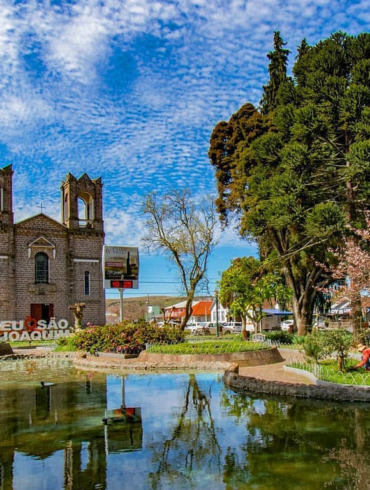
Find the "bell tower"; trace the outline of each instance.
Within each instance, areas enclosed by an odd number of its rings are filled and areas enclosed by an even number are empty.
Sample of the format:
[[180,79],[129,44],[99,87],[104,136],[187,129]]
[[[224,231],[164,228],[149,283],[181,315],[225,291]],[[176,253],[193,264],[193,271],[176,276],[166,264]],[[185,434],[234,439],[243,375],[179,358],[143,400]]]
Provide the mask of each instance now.
[[62,223],[71,230],[94,230],[98,232],[103,232],[102,194],[102,183],[101,178],[91,180],[89,176],[85,173],[77,180],[71,173],[67,173],[66,180],[62,182],[61,191],[62,192],[61,199]]
[[13,174],[12,165],[0,169],[0,224],[9,225],[14,225],[14,219],[12,205],[12,178]]
[[12,164],[0,169],[0,320],[14,319],[15,310],[15,242],[14,235],[14,220],[12,200],[12,179],[13,173]]

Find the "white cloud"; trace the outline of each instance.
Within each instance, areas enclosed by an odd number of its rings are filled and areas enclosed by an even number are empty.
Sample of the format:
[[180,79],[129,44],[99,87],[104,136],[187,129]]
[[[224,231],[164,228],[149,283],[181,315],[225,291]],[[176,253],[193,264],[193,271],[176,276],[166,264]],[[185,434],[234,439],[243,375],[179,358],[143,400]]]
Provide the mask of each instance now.
[[108,213],[105,214],[104,219],[104,225],[106,236],[105,244],[128,246],[140,246],[140,241],[144,233],[144,224],[143,220],[138,219],[138,217],[120,209],[110,209]]

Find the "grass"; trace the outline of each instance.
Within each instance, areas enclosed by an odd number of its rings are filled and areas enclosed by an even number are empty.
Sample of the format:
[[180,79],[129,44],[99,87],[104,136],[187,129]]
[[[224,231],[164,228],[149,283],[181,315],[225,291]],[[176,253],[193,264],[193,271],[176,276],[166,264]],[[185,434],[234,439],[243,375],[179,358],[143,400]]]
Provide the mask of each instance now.
[[66,337],[60,338],[56,341],[57,345],[57,347],[53,350],[56,352],[70,352],[77,351],[77,347],[74,343],[74,336],[70,336],[72,337]]
[[[360,369],[360,370],[352,372],[342,372],[338,371],[336,360],[326,360],[316,364],[313,362],[294,362],[288,365],[290,366],[299,369],[305,370],[312,373],[318,379],[324,381],[340,384],[362,386],[370,386],[370,373]],[[347,360],[346,365],[347,368],[355,365],[355,361]]]
[[163,345],[156,344],[148,347],[147,351],[151,353],[170,354],[216,354],[227,353],[242,352],[266,349],[266,345],[256,342],[252,342],[233,340],[207,340],[205,341],[200,341],[192,343],[188,342],[179,344]]
[[8,342],[13,348],[26,347],[48,346],[56,345],[55,344],[55,340],[48,340],[40,341],[34,340],[36,341],[30,341],[32,342],[26,341]]

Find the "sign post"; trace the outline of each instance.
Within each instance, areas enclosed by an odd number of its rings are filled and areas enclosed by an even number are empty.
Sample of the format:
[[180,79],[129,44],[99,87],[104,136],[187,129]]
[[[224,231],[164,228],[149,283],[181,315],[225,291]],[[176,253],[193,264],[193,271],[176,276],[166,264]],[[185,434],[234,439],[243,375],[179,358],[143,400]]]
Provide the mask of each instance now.
[[138,281],[139,275],[139,252],[137,247],[111,246],[104,245],[103,250],[103,257],[102,261],[103,267],[103,284],[105,289],[118,289],[120,300],[120,321],[123,322],[123,291],[126,289],[138,289],[139,285]]
[[122,323],[123,319],[123,293],[124,289],[120,288],[119,288],[120,302],[120,320]]

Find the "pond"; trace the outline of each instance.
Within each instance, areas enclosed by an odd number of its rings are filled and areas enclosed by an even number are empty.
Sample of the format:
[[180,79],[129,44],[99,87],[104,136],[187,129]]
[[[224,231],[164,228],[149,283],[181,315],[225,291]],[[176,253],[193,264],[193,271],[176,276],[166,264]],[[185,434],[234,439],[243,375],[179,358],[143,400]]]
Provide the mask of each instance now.
[[224,386],[221,375],[212,373],[144,374],[110,375],[77,371],[66,361],[46,359],[37,361],[7,361],[0,364],[0,404],[1,422],[0,489],[54,490],[63,489],[243,489],[317,489],[322,488],[345,489],[368,488],[370,465],[368,454],[368,441],[370,430],[370,407],[366,404],[341,404],[281,399],[236,393]]

